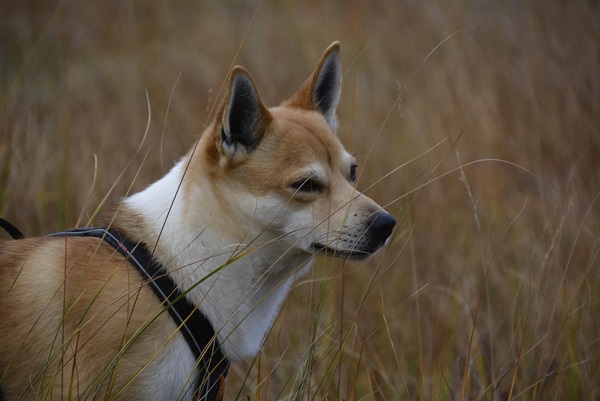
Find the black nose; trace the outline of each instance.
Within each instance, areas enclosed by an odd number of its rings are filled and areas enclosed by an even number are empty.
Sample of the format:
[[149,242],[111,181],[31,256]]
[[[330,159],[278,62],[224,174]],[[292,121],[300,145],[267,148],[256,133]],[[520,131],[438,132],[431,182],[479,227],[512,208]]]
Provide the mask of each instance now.
[[393,216],[383,210],[381,210],[372,215],[371,220],[369,226],[369,231],[373,238],[381,245],[384,243],[391,234],[396,222]]

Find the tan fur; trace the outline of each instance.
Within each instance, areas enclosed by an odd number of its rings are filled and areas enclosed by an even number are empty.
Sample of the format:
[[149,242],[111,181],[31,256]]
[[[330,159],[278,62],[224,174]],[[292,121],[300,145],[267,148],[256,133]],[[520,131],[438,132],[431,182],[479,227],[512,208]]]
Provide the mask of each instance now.
[[[167,313],[163,314],[147,328],[144,336],[133,344],[118,364],[111,368],[110,363],[136,331],[154,317],[160,309],[160,302],[150,289],[141,285],[141,276],[120,254],[99,239],[66,237],[10,241],[2,244],[0,259],[2,270],[0,334],[0,365],[3,374],[2,387],[6,397],[28,393],[28,399],[44,398],[50,394],[55,399],[67,398],[70,381],[76,381],[73,395],[75,399],[89,392],[108,395],[110,380],[86,387],[99,372],[116,376],[114,388],[119,390],[141,366],[152,358],[153,351],[168,343],[169,336],[177,330]],[[150,371],[143,371],[137,383],[141,384]],[[139,388],[131,385],[128,390],[135,394]]]
[[[144,244],[179,287],[193,304],[197,304],[213,325],[223,352],[232,361],[255,356],[293,282],[309,268],[313,255],[324,248],[333,255],[356,259],[367,257],[384,244],[396,221],[373,201],[356,190],[351,179],[354,162],[334,133],[338,123],[335,114],[340,89],[339,44],[335,43],[325,51],[316,68],[294,96],[280,106],[268,109],[263,105],[250,75],[241,66],[233,69],[228,91],[217,114],[194,148],[167,175],[143,191],[128,198],[103,220],[134,242]],[[0,387],[7,399],[81,399],[160,400],[163,393],[173,397],[193,374],[193,360],[181,334],[151,289],[142,283],[141,274],[115,250],[98,238],[45,237],[0,243]],[[298,184],[311,181],[310,191]]]

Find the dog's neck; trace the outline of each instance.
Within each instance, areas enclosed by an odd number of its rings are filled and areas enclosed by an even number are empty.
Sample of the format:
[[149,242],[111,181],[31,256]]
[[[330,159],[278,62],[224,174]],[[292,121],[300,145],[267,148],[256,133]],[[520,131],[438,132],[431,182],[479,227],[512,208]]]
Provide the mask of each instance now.
[[220,342],[224,354],[232,361],[251,358],[257,354],[295,280],[308,269],[312,259],[310,255],[289,249],[289,245],[269,235],[268,230],[257,230],[250,227],[250,222],[231,213],[225,213],[217,206],[222,200],[209,188],[195,187],[193,197],[181,182],[188,159],[183,159],[167,175],[144,190],[126,199],[116,221],[119,228],[126,231],[127,235],[145,243],[182,291],[192,289],[187,296],[192,303],[197,304],[211,322]]

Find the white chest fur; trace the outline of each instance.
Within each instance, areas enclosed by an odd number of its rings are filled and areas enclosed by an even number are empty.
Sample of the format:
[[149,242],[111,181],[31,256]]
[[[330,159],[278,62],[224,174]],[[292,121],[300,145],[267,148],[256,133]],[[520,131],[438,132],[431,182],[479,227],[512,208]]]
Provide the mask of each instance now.
[[[192,289],[187,296],[191,302],[197,304],[213,325],[225,355],[232,361],[250,358],[257,354],[295,280],[309,268],[311,258],[305,253],[287,252],[288,248],[274,241],[269,244],[270,238],[258,238],[249,232],[248,227],[237,227],[227,233],[227,227],[237,225],[230,214],[223,213],[208,194],[197,191],[193,194],[194,207],[187,204],[190,195],[180,192],[174,200],[185,167],[184,160],[178,164],[164,177],[143,191],[125,200],[124,214],[130,210],[143,219],[150,232],[144,236],[151,247],[158,241],[156,256],[164,266],[181,291]],[[247,247],[242,241],[252,244]]]

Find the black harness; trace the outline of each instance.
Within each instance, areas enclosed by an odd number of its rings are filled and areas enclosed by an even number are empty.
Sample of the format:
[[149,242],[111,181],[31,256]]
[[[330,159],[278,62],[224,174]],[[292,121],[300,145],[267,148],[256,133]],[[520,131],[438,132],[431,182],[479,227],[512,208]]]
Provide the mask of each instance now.
[[[199,375],[194,392],[196,399],[203,401],[217,401],[222,400],[224,383],[229,367],[229,360],[222,354],[211,323],[179,290],[171,278],[165,273],[161,266],[153,257],[143,244],[134,243],[123,237],[117,230],[104,228],[81,228],[49,234],[48,237],[95,237],[103,239],[127,258],[149,284],[170,314],[196,358]],[[4,219],[0,219],[0,226],[7,231],[16,239],[25,238],[18,229]]]

